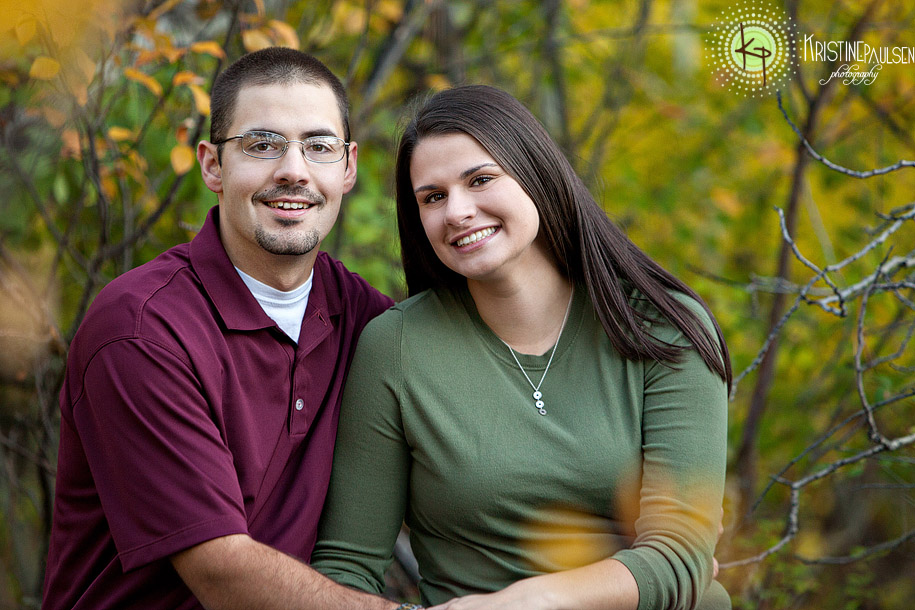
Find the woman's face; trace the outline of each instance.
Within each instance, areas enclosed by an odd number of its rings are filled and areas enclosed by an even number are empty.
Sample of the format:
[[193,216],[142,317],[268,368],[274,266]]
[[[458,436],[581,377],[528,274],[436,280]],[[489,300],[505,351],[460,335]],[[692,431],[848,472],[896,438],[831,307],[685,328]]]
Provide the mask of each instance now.
[[552,264],[538,237],[539,217],[536,207],[517,181],[504,170],[477,140],[462,132],[420,139],[413,152],[410,168],[411,181],[425,233],[438,257],[447,267],[470,280],[486,281],[508,279],[515,274],[531,274],[545,262]]

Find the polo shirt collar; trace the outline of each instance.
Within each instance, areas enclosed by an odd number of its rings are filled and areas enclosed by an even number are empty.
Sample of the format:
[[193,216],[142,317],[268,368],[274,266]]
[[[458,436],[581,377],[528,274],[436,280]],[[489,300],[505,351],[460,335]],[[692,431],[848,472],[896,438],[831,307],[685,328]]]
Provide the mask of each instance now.
[[[276,324],[264,311],[242,280],[228,256],[219,236],[219,206],[215,205],[209,211],[203,226],[190,245],[190,258],[192,267],[201,281],[208,296],[215,306],[227,327],[236,330],[253,330],[272,327]],[[314,267],[313,283],[305,316],[306,320],[316,309],[320,315],[334,316],[342,313],[341,287],[328,285],[335,277],[327,268],[332,262],[325,253],[319,252]]]
[[310,313],[313,307],[322,312],[326,312],[328,316],[340,315],[343,310],[343,294],[346,290],[344,286],[340,285],[340,278],[338,274],[332,272],[331,265],[341,265],[324,252],[319,250],[314,266],[314,276],[312,288],[309,298],[309,303],[306,312],[306,318]]
[[253,330],[272,327],[276,324],[263,310],[242,280],[229,258],[219,237],[219,205],[211,208],[201,229],[190,243],[190,261],[194,271],[200,279],[207,294],[219,313],[227,328],[235,330]]

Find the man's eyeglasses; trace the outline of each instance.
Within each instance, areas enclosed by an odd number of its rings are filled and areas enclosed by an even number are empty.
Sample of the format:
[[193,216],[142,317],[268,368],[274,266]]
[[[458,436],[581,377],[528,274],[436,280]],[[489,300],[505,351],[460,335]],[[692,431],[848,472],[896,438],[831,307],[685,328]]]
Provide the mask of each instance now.
[[243,153],[249,156],[261,159],[275,159],[283,157],[287,150],[290,143],[298,143],[302,145],[302,152],[305,159],[317,163],[334,163],[343,159],[347,152],[350,143],[334,136],[316,136],[307,138],[303,140],[288,140],[282,135],[264,131],[250,131],[243,134],[233,136],[212,143],[216,145],[223,144],[231,140],[240,139]]

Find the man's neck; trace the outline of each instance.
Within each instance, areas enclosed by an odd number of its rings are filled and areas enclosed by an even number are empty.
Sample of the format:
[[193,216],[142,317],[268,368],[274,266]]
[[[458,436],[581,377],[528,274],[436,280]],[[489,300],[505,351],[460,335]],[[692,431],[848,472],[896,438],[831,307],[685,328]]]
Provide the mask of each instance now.
[[318,250],[316,249],[306,255],[296,256],[285,256],[271,255],[271,261],[246,261],[241,264],[232,259],[235,266],[246,274],[267,285],[278,290],[286,292],[293,290],[303,285],[311,275],[317,256]]

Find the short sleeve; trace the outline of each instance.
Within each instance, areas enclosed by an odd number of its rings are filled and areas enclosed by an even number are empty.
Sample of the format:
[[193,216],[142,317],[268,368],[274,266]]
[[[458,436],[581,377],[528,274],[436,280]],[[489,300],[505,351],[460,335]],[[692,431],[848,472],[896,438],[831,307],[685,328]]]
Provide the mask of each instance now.
[[187,363],[178,355],[150,341],[123,339],[107,344],[96,353],[86,369],[82,395],[73,407],[73,418],[125,572],[216,537],[247,531],[243,501],[231,454],[212,417],[208,402]]

